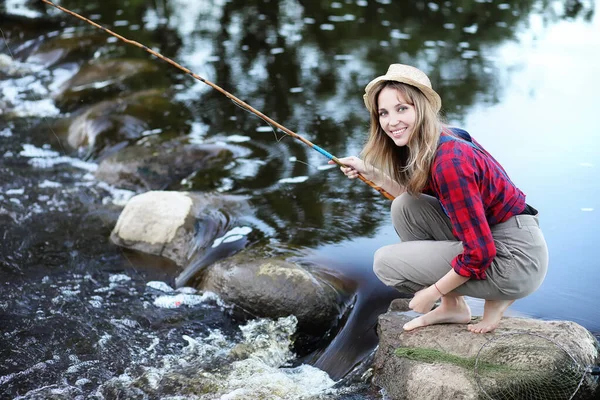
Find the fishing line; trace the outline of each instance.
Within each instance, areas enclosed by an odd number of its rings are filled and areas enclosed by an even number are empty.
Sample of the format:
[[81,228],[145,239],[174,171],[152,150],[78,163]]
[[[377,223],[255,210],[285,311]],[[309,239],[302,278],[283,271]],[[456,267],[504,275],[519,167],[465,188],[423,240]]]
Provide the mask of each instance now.
[[[277,137],[276,128],[273,126],[266,120],[259,115],[257,116],[262,119],[271,129],[275,137],[275,142],[279,143],[285,138],[290,135],[285,136],[285,134],[280,138]],[[312,165],[306,162],[297,159],[294,161],[300,163],[304,164],[309,167],[314,169],[319,170],[319,167],[317,166]],[[251,114],[256,115],[248,110],[244,107],[236,102],[235,100],[231,99],[232,102],[237,106],[243,110]]]
[[[59,10],[75,17],[102,30],[112,36],[117,38],[122,41],[140,48],[160,59],[174,66],[194,78],[206,84],[249,111],[257,115],[262,118],[271,125],[276,127],[285,133],[299,140],[321,154],[328,158],[340,167],[347,167],[339,159],[325,150],[278,123],[233,95],[219,86],[201,77],[185,67],[140,43],[126,38],[68,9],[57,5],[48,0],[41,0],[45,3]],[[360,174],[357,175],[359,179],[373,188],[392,201],[395,197],[382,188],[377,185]]]
[[[286,137],[283,134],[281,138],[277,138],[276,130],[274,126],[269,123],[266,119],[259,115],[257,115],[260,118],[270,127],[275,137],[275,141],[278,143]],[[236,106],[251,114],[256,115],[249,110],[244,107],[243,105],[239,104],[234,99],[230,99]]]

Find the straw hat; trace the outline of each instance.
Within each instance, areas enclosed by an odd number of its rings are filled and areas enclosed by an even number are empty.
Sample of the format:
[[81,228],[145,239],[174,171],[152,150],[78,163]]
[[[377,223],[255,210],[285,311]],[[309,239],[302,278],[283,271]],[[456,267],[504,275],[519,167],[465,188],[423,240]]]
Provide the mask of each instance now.
[[441,108],[441,98],[432,88],[431,83],[427,75],[420,70],[411,66],[400,64],[391,64],[388,69],[386,75],[380,76],[372,80],[365,88],[365,95],[363,96],[366,107],[370,112],[374,105],[371,105],[369,101],[369,96],[376,83],[382,81],[394,81],[404,83],[418,88],[427,98],[436,112],[438,112]]

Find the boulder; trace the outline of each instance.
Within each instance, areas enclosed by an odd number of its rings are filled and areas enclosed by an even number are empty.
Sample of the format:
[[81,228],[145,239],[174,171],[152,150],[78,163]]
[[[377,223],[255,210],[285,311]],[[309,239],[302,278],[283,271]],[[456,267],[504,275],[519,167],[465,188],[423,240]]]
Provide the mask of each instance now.
[[71,78],[65,82],[61,86],[54,94],[54,99],[57,106],[65,111],[71,111],[83,105],[88,105],[115,95],[131,93],[144,89],[153,88],[166,88],[169,84],[168,79],[155,62],[149,60],[127,59],[103,59],[91,61],[83,65],[79,71]]
[[67,62],[82,59],[92,58],[94,53],[103,45],[107,43],[108,36],[100,31],[90,33],[88,32],[76,33],[71,36],[56,36],[50,37],[44,36],[44,40],[40,43],[37,43],[35,48],[30,53],[26,60],[29,63],[39,64],[48,67]]
[[[504,317],[495,332],[484,334],[473,334],[463,324],[449,324],[428,326],[408,332],[403,331],[402,326],[413,317],[408,312],[408,299],[394,300],[392,310],[379,317],[378,331],[380,342],[374,360],[373,384],[384,389],[389,399],[454,399],[525,398],[525,390],[535,390],[538,396],[548,390],[548,396],[535,398],[570,398],[583,374],[579,374],[574,381],[572,374],[557,369],[574,362],[570,357],[563,358],[567,351],[583,368],[595,364],[598,360],[597,342],[593,335],[580,325],[569,321],[546,321],[524,318]],[[578,398],[593,398],[598,383],[586,375],[578,392]],[[527,370],[522,372],[514,365]]]
[[124,148],[102,160],[95,173],[96,178],[120,188],[132,190],[158,190],[171,189],[173,185],[178,186],[182,179],[194,174],[203,186],[208,189],[214,189],[220,184],[220,178],[225,174],[224,167],[233,159],[233,153],[226,147],[221,145],[201,144],[188,143],[185,138],[163,141],[157,137],[149,137],[145,140]]
[[205,247],[206,242],[212,242],[215,238],[208,235],[198,237],[196,223],[199,218],[210,216],[217,219],[216,211],[228,214],[229,217],[246,211],[246,204],[245,199],[239,196],[214,196],[195,193],[164,191],[151,191],[132,197],[128,202],[120,215],[109,239],[116,245],[135,250],[148,254],[160,256],[173,260],[178,266],[184,266],[198,249]]
[[96,155],[111,147],[124,142],[133,142],[147,135],[166,132],[172,137],[182,135],[189,131],[190,111],[173,100],[170,93],[160,90],[145,90],[121,98],[117,98],[100,102],[79,113],[65,121],[61,121],[57,127],[57,131],[66,131],[68,144],[74,149],[85,149],[87,154]]
[[251,249],[246,249],[230,257],[217,262],[208,267],[197,282],[200,289],[215,292],[224,300],[237,305],[246,311],[257,317],[276,318],[294,315],[298,321],[299,329],[305,333],[321,335],[335,324],[343,309],[343,282],[332,274],[327,273],[325,269],[313,264],[296,261],[279,256],[262,255]]

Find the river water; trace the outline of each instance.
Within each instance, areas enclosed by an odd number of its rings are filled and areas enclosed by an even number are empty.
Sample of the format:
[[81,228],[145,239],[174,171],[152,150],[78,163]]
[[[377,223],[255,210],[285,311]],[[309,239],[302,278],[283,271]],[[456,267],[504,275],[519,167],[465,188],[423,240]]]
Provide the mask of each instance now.
[[[347,323],[364,326],[372,335],[359,336],[349,345],[372,349],[373,318],[385,308],[380,293],[392,294],[375,279],[370,268],[374,250],[397,240],[389,221],[389,202],[363,183],[348,181],[320,155],[239,108],[214,90],[141,51],[111,38],[37,1],[7,0],[0,4],[0,237],[0,397],[28,399],[144,398],[199,399],[378,399],[383,395],[368,385],[368,371],[337,383],[317,366],[299,364],[292,345],[296,324],[295,318],[246,320],[215,295],[187,287],[173,289],[178,270],[169,262],[116,248],[107,240],[123,205],[132,195],[144,191],[103,182],[95,177],[101,155],[71,148],[56,125],[78,111],[107,98],[107,92],[65,107],[54,94],[88,60],[123,59],[151,60],[161,69],[161,88],[176,92],[171,101],[182,111],[175,122],[146,114],[148,132],[177,131],[191,141],[238,146],[249,150],[214,174],[193,173],[166,186],[170,189],[247,195],[255,212],[253,220],[241,230],[268,241],[298,248],[335,268],[358,288],[356,304],[363,310]],[[600,141],[595,129],[600,83],[600,23],[594,1],[521,1],[405,2],[354,0],[318,2],[294,0],[225,0],[89,1],[66,0],[59,3],[165,55],[224,88],[287,127],[338,156],[359,153],[368,123],[361,96],[365,84],[394,61],[417,65],[429,73],[442,98],[447,122],[465,128],[499,160],[538,211],[550,252],[550,268],[544,284],[536,293],[513,304],[510,315],[576,321],[598,336],[600,328],[599,292],[600,262],[595,254],[600,218]],[[69,42],[61,42],[40,56],[40,46],[80,35],[93,38],[63,54]],[[142,82],[142,88],[158,85],[158,80]],[[117,86],[116,97],[132,88]],[[482,303],[469,300],[476,314]]]

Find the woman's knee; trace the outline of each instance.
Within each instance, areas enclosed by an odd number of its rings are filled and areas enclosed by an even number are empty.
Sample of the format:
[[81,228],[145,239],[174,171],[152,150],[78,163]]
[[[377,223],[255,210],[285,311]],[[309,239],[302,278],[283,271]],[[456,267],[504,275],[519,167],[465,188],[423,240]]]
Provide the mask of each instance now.
[[385,284],[389,286],[396,286],[405,280],[401,268],[398,268],[398,255],[393,250],[392,246],[384,246],[376,251],[374,255],[373,270],[376,276]]
[[410,210],[414,209],[415,205],[418,200],[414,196],[409,194],[405,192],[399,196],[394,199],[391,205],[391,214],[393,219],[395,220],[398,218],[406,220],[408,215],[410,214]]

